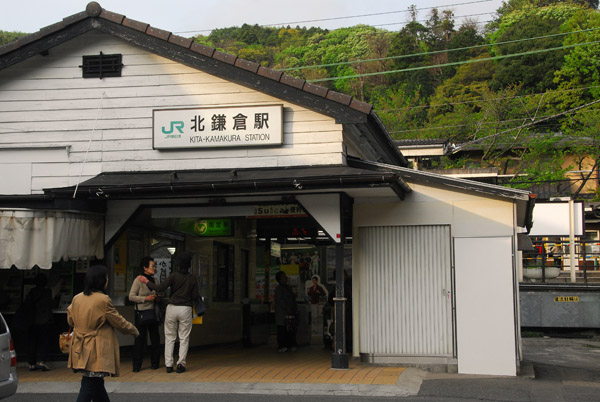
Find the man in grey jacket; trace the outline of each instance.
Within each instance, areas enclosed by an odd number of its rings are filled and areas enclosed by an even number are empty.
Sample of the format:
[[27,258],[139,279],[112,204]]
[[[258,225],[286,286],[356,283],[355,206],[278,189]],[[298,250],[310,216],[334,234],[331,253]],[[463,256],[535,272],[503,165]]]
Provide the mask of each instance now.
[[165,281],[158,284],[151,283],[143,275],[136,278],[141,282],[147,285],[149,289],[159,292],[163,292],[168,288],[172,289],[166,311],[164,324],[165,336],[165,358],[166,372],[169,373],[173,372],[173,352],[175,340],[179,335],[179,357],[177,362],[176,373],[184,373],[186,369],[186,361],[189,345],[189,338],[192,327],[192,308],[194,300],[199,297],[198,283],[197,280],[190,272],[192,260],[192,255],[186,252],[174,258],[174,267],[179,270],[168,276]]

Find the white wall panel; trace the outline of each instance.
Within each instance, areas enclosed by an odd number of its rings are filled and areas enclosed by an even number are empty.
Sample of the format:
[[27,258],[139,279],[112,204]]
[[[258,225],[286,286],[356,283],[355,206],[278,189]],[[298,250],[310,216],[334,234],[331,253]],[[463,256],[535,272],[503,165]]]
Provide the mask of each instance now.
[[352,305],[359,308],[359,352],[381,356],[431,356],[452,357],[451,271],[450,226],[382,226],[378,227],[360,227],[358,235],[357,263],[359,296]]
[[513,286],[512,241],[511,237],[498,237],[496,238],[455,238],[456,303],[457,327],[457,352],[459,373],[472,374],[507,375],[515,376],[517,365]]

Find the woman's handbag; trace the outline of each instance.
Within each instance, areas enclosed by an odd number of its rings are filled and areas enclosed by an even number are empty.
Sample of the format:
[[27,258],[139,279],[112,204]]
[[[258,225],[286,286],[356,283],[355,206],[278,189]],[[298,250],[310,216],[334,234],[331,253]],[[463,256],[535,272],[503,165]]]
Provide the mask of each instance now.
[[62,353],[66,354],[70,354],[71,342],[72,334],[72,330],[70,327],[69,330],[60,334],[59,335],[59,347]]
[[[158,322],[154,308],[150,308],[152,309],[142,310],[136,310],[136,323],[140,325],[146,325]],[[136,307],[137,309],[137,304]]]

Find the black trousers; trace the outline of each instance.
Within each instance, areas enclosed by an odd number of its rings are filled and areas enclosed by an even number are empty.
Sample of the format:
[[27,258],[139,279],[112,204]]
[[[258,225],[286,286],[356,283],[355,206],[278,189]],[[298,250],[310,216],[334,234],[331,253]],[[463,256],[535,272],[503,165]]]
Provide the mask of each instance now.
[[278,325],[277,328],[277,338],[278,348],[289,348],[297,346],[296,339],[296,329],[288,331],[285,325],[282,326]]
[[136,316],[136,327],[141,335],[135,338],[132,356],[133,369],[141,369],[141,368],[146,347],[148,334],[150,337],[151,344],[150,355],[151,365],[154,367],[158,367],[160,360],[160,339],[158,327],[158,323],[142,324],[139,323]]
[[27,336],[28,347],[27,351],[28,361],[29,365],[34,365],[38,362],[46,362],[47,360],[49,348],[49,340],[56,338],[52,336],[53,328],[51,324],[44,324],[40,325],[32,325],[29,330]]
[[77,398],[76,402],[110,402],[108,395],[104,386],[104,377],[89,377],[83,376],[81,382],[81,386],[79,394]]

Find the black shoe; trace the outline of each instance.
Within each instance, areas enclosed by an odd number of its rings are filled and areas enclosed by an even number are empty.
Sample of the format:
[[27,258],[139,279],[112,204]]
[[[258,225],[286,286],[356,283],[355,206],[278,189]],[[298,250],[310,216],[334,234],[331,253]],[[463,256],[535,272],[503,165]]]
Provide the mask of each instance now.
[[151,365],[151,369],[154,370],[158,369],[159,367],[159,365],[157,364],[155,365]]
[[167,373],[171,373],[173,372],[173,368],[171,367],[166,367],[166,371]]
[[138,368],[133,368],[133,372],[136,373],[140,372],[140,369]]
[[186,371],[186,370],[185,366],[184,366],[180,364],[178,364],[177,367],[176,372],[178,373],[182,373]]

